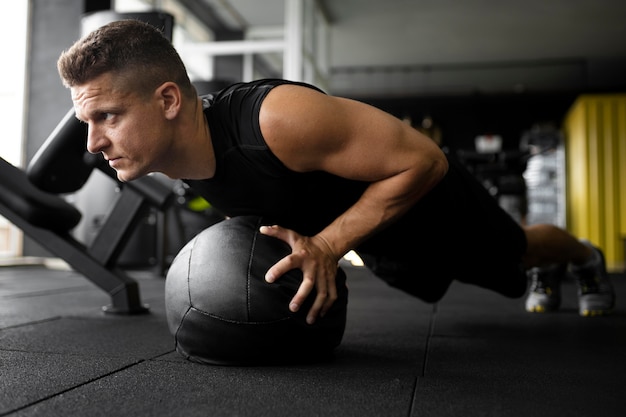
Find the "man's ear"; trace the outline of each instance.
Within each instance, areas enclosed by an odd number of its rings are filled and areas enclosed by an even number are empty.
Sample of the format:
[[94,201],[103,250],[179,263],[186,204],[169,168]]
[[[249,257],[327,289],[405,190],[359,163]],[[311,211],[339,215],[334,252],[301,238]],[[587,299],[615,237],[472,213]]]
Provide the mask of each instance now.
[[164,115],[168,120],[172,120],[178,116],[182,106],[182,95],[179,86],[173,82],[165,82],[156,89],[155,94],[158,100],[162,103]]

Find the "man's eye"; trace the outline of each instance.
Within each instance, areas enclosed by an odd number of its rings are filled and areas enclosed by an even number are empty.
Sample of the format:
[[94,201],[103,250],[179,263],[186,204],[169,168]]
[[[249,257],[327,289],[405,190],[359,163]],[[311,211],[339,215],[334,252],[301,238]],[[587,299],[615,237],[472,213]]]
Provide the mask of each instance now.
[[110,120],[115,116],[111,113],[102,113],[101,117],[102,117],[103,120]]

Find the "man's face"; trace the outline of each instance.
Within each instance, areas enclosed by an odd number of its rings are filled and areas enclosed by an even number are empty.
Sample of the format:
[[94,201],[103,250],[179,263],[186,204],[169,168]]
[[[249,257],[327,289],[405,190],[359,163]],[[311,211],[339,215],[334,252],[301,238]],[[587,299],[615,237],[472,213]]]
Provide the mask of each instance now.
[[87,150],[92,153],[102,153],[110,166],[116,170],[118,178],[122,181],[129,181],[158,170],[165,163],[170,143],[166,120],[164,116],[162,103],[156,94],[149,97],[143,97],[136,93],[120,88],[113,75],[106,73],[83,85],[71,87],[71,94],[77,118],[88,124]]

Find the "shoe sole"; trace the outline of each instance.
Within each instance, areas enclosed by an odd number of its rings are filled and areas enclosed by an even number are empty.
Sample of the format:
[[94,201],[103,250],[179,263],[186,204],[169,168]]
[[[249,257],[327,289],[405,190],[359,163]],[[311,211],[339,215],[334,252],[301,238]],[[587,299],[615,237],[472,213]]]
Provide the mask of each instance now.
[[583,317],[592,317],[603,316],[611,314],[615,302],[613,297],[611,300],[605,299],[598,299],[597,294],[595,297],[585,300],[579,300],[579,315]]
[[526,307],[526,311],[530,313],[547,313],[554,312],[558,310],[558,308],[546,308],[548,307],[537,305],[539,306],[532,306]]
[[532,304],[526,304],[525,307],[526,311],[530,313],[548,313],[557,311],[559,309],[559,305],[555,305],[551,306],[552,305]]
[[613,312],[610,310],[591,310],[585,309],[579,311],[579,315],[583,317],[592,317],[605,316],[610,314]]

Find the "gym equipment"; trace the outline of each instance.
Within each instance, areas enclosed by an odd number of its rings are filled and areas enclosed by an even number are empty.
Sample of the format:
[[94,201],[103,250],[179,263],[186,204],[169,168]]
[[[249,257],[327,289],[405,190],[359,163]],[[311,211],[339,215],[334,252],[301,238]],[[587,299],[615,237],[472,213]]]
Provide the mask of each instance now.
[[154,178],[149,176],[127,183],[118,183],[120,191],[114,206],[108,215],[99,233],[91,244],[87,246],[73,237],[70,232],[81,220],[81,213],[57,194],[69,193],[80,189],[88,179],[94,169],[98,169],[116,181],[116,176],[101,155],[90,155],[85,148],[86,126],[78,122],[72,108],[52,132],[33,158],[24,172],[0,157],[0,213],[43,247],[65,261],[74,269],[110,295],[112,304],[103,308],[106,313],[127,314],[138,314],[148,312],[147,307],[141,303],[137,282],[116,266],[116,261],[142,214],[151,206],[162,210],[167,207],[173,197],[172,190]]
[[[140,302],[138,283],[119,268],[120,255],[142,219],[146,218],[147,210],[156,210],[162,213],[169,210],[175,195],[171,186],[152,176],[147,176],[128,183],[119,183],[115,172],[100,155],[91,155],[86,150],[87,126],[76,120],[74,110],[70,109],[34,156],[25,171],[17,168],[0,157],[0,213],[48,251],[63,259],[73,268],[110,295],[112,304],[103,308],[107,313],[132,314],[146,313],[148,308]],[[115,202],[93,240],[87,245],[70,234],[80,221],[83,213],[58,195],[76,192],[83,187],[94,170],[99,170],[113,181],[112,189],[116,189]],[[174,23],[173,16],[159,12],[135,13],[118,13],[107,11],[101,11],[83,16],[81,24],[83,34],[111,21],[129,18],[143,20],[161,29],[165,36],[171,41]],[[167,247],[165,228],[157,229],[156,248]],[[157,253],[161,270],[165,270],[165,253]]]
[[302,281],[302,273],[298,268],[290,271],[270,285],[263,277],[268,269],[291,251],[289,245],[279,239],[260,234],[261,218],[254,216],[241,216],[221,221],[201,232],[184,246],[173,261],[166,277],[165,296],[166,314],[170,331],[174,337],[177,351],[191,361],[220,365],[258,365],[288,363],[326,359],[341,342],[346,322],[348,290],[344,271],[340,268],[336,278],[338,298],[328,313],[310,326],[304,319],[314,300],[315,292],[310,295],[306,302],[297,313],[289,312],[288,305]]
[[[52,132],[33,158],[25,171],[13,166],[0,157],[0,213],[47,250],[66,261],[70,266],[109,294],[111,298],[111,305],[104,307],[105,312],[123,314],[139,314],[149,311],[140,301],[138,283],[117,266],[117,260],[136,226],[150,207],[163,211],[170,204],[173,194],[171,189],[154,178],[146,177],[124,184],[118,182],[115,172],[108,165],[101,155],[90,155],[85,148],[87,126],[79,123],[72,108]],[[113,209],[108,213],[105,221],[97,235],[88,247],[69,233],[81,221],[82,213],[58,195],[77,191],[84,185],[94,169],[100,170],[116,182],[119,190]],[[145,21],[161,29],[165,36],[171,41],[174,23],[173,15],[157,12],[135,13],[120,13],[102,11],[82,16],[81,25],[83,34],[111,21],[132,18]],[[158,247],[165,246],[159,241]],[[164,240],[163,235],[156,240]]]

